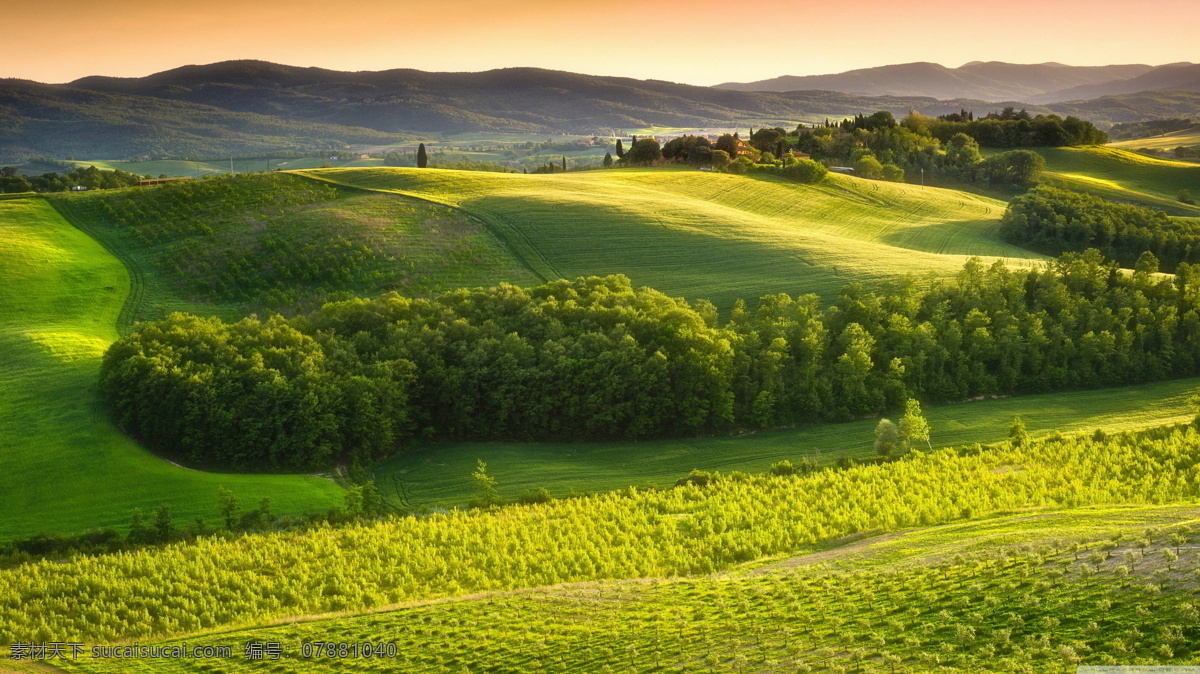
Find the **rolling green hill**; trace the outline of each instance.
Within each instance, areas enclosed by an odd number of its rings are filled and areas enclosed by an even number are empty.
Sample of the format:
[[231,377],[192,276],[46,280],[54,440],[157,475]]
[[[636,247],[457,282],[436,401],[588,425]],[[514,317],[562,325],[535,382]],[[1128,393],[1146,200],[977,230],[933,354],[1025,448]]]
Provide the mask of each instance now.
[[0,541],[42,532],[67,533],[94,527],[127,525],[132,507],[148,512],[162,503],[171,502],[176,523],[188,523],[198,516],[217,521],[216,494],[221,485],[235,492],[246,505],[270,496],[276,513],[320,512],[342,501],[342,490],[332,482],[318,477],[208,474],[176,467],[140,448],[109,421],[95,384],[102,353],[117,336],[116,322],[130,287],[130,276],[120,262],[89,237],[67,223],[43,198],[0,200],[0,419],[0,457],[5,467],[0,476]]
[[159,319],[171,310],[231,317],[262,309],[294,311],[312,307],[331,296],[371,295],[392,289],[415,296],[451,288],[531,281],[532,277],[479,224],[451,209],[404,197],[341,188],[281,173],[217,177],[199,181],[182,181],[154,187],[55,195],[49,201],[78,227],[100,240],[135,271],[134,297],[120,319],[124,330],[136,320]]
[[[809,459],[826,465],[845,457],[862,460],[877,456],[872,444],[877,418],[844,423],[829,423],[729,437],[631,442],[543,443],[461,442],[437,445],[397,456],[375,467],[375,479],[388,499],[407,497],[413,507],[463,507],[478,493],[471,475],[480,459],[486,462],[502,496],[508,500],[544,487],[554,496],[615,490],[631,486],[669,486],[692,470],[764,472],[776,461]],[[1032,435],[1100,429],[1110,433],[1190,420],[1196,413],[1187,400],[1200,386],[1200,379],[1185,379],[1130,387],[1003,398],[932,407],[925,410],[933,429],[931,441],[936,448],[1003,440],[1015,416],[1020,416]]]
[[1046,160],[1046,176],[1044,181],[1053,185],[1094,194],[1111,200],[1158,208],[1171,215],[1187,217],[1200,217],[1200,208],[1180,203],[1176,198],[1181,189],[1187,189],[1195,193],[1200,192],[1200,164],[1159,159],[1112,147],[1089,147],[1085,148],[1035,148]]
[[1129,150],[1135,150],[1143,148],[1170,150],[1182,146],[1188,147],[1200,145],[1200,127],[1194,127],[1189,129],[1143,138],[1139,138],[1110,143],[1107,147]]
[[426,169],[327,169],[300,172],[321,181],[410,196],[456,207],[484,222],[542,279],[619,273],[669,294],[708,299],[725,311],[739,298],[752,302],[762,295],[779,292],[833,296],[848,282],[871,282],[906,274],[955,274],[969,256],[1006,258],[1020,265],[1041,256],[998,241],[996,230],[1004,203],[950,190],[832,176],[819,185],[799,185],[782,180],[683,170],[629,169],[544,175],[497,174]]

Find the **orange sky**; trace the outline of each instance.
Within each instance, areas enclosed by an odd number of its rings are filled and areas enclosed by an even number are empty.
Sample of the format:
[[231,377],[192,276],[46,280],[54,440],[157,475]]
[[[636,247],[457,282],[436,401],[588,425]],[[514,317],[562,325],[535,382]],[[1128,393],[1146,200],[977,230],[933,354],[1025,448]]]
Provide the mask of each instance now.
[[68,2],[49,5],[21,1],[6,9],[0,23],[0,76],[60,83],[91,74],[140,76],[182,65],[248,58],[342,70],[377,70],[406,67],[428,70],[456,71],[525,66],[703,84],[757,80],[785,74],[820,74],[893,63],[929,60],[953,67],[974,59],[1026,63],[1055,61],[1076,65],[1199,61],[1200,0],[1010,0],[984,3],[967,0],[853,0],[844,3],[771,0],[341,0],[209,0],[199,3]]

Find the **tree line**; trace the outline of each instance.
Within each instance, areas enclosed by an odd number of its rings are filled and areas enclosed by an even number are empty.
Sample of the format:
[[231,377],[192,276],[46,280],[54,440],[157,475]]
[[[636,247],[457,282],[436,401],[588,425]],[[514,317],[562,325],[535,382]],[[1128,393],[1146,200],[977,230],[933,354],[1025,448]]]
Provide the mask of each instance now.
[[1052,255],[1095,248],[1128,268],[1139,264],[1156,271],[1160,263],[1166,271],[1175,271],[1181,263],[1200,264],[1200,227],[1184,220],[1170,218],[1162,211],[1133,205],[1112,203],[1096,196],[1044,186],[1039,186],[1011,200],[1001,222],[1000,236],[1006,241]]
[[392,296],[332,303],[305,317],[248,318],[235,323],[180,314],[140,327],[110,347],[103,362],[100,384],[120,426],[158,451],[198,465],[308,471],[340,462],[365,464],[431,437],[529,441],[679,437],[855,417],[899,409],[911,398],[934,403],[980,396],[1126,384],[1200,373],[1200,270],[1183,264],[1174,278],[1160,278],[1144,268],[1129,276],[1093,250],[1064,256],[1043,268],[1015,270],[970,260],[955,278],[921,283],[910,277],[869,288],[852,283],[827,307],[815,296],[763,296],[753,312],[741,301],[722,325],[712,303],[671,298],[618,276],[556,281],[532,288],[510,286],[448,292],[427,300]]
[[[143,176],[120,170],[101,170],[94,166],[77,168],[61,175],[56,172],[48,172],[41,175],[19,175],[15,167],[7,166],[0,169],[0,193],[44,192],[65,192],[77,186],[89,189],[109,189],[132,186],[143,180]],[[147,179],[153,176],[147,175]]]

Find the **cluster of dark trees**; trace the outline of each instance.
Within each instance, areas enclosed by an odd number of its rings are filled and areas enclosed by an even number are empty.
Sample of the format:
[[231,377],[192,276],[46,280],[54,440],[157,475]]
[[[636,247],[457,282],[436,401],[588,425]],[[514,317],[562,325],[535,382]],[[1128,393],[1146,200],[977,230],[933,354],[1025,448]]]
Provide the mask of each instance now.
[[1013,119],[990,115],[981,119],[965,122],[956,122],[934,119],[927,122],[928,129],[933,136],[944,142],[957,133],[964,133],[976,140],[983,147],[1005,148],[1042,146],[1051,147],[1093,145],[1100,145],[1108,142],[1108,136],[1091,123],[1072,116],[1061,118],[1056,115],[1038,115],[1029,119],[1021,117]]
[[0,193],[45,192],[64,192],[78,186],[90,189],[108,189],[132,186],[143,180],[143,176],[119,170],[102,170],[95,167],[80,167],[61,175],[56,172],[50,172],[37,176],[21,176],[15,167],[7,166],[0,169]]
[[1150,254],[1168,271],[1174,271],[1180,263],[1200,264],[1200,227],[1188,221],[1172,219],[1162,211],[1131,205],[1113,203],[1095,196],[1043,186],[1039,186],[1012,200],[1002,220],[1001,236],[1006,241],[1052,255],[1095,248],[1127,267],[1133,267],[1144,254]]
[[836,125],[818,126],[814,128],[799,127],[787,141],[793,143],[797,149],[823,161],[840,163],[851,166],[859,177],[900,182],[912,180],[918,175],[927,182],[969,182],[985,185],[1015,186],[1032,184],[1037,181],[1044,167],[1044,158],[1030,150],[1009,150],[984,159],[980,151],[980,143],[966,133],[959,132],[942,141],[929,132],[929,118],[908,115],[899,124],[888,125],[885,118],[891,115],[886,113],[868,124],[873,128],[861,127],[856,120],[851,120],[852,130],[847,131]]
[[1200,269],[1182,263],[1175,278],[1159,278],[1146,266],[1129,276],[1094,250],[1064,256],[1044,269],[1012,270],[971,260],[954,279],[921,284],[907,278],[871,289],[851,284],[827,307],[815,296],[764,296],[753,312],[740,302],[723,325],[710,302],[675,300],[650,289],[633,289],[626,277],[584,278],[524,289],[511,286],[450,292],[429,300],[394,296],[329,304],[312,314],[290,320],[249,318],[233,324],[179,314],[141,328],[112,345],[104,360],[100,384],[120,426],[157,450],[201,465],[307,471],[339,461],[363,462],[390,454],[421,438],[543,440],[678,437],[873,414],[900,407],[910,397],[938,403],[985,395],[1115,385],[1200,373]]

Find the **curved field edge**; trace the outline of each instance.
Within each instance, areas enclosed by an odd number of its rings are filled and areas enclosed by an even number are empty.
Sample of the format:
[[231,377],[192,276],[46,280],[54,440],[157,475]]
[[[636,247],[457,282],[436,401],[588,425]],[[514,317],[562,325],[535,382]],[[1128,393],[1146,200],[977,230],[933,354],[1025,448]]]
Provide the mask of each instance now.
[[[1090,662],[1100,662],[1116,631],[1153,624],[1146,641],[1171,644],[1166,625],[1187,620],[1194,558],[1157,577],[1155,584],[1175,591],[1152,619],[1136,611],[1137,603],[1155,595],[1122,577],[1121,563],[1147,578],[1167,565],[1163,552],[1181,544],[1172,534],[1195,541],[1200,509],[1193,505],[1089,508],[1012,514],[865,538],[768,564],[738,567],[727,573],[684,579],[637,579],[573,584],[419,602],[360,615],[306,616],[277,624],[188,638],[187,644],[232,646],[235,658],[219,663],[225,671],[248,671],[262,665],[245,659],[238,650],[247,642],[280,643],[286,655],[272,666],[274,671],[331,671],[350,666],[356,671],[394,671],[398,669],[489,671],[602,671],[606,668],[667,671],[807,671],[854,658],[862,672],[906,663],[900,671],[919,671],[924,654],[940,651],[947,660],[959,652],[941,647],[950,642],[965,650],[975,671],[1022,671],[1011,658],[1026,658],[1059,672],[1064,645]],[[300,644],[312,642],[397,644],[398,658],[304,658]],[[140,660],[114,664],[86,659],[68,666],[68,671],[211,672],[209,664]],[[1146,648],[1126,655],[1161,664],[1182,664],[1192,660]],[[1049,647],[1029,654],[1008,647],[1047,633]],[[1036,602],[1024,597],[1035,589],[1045,594]],[[1047,629],[1049,616],[1063,629]],[[1103,621],[1103,632],[1086,628]]]
[[[414,508],[463,507],[478,494],[471,476],[479,460],[485,461],[502,497],[510,500],[542,488],[556,497],[621,489],[627,487],[668,487],[690,470],[764,472],[780,459],[831,464],[845,458],[860,460],[875,458],[874,431],[878,418],[843,423],[827,423],[734,436],[629,442],[549,443],[459,442],[415,449],[379,463],[372,472],[387,497],[401,491]],[[1004,440],[1014,417],[1021,417],[1029,433],[1036,437],[1058,431],[1075,432],[1102,430],[1111,433],[1191,420],[1196,412],[1188,400],[1200,387],[1200,377],[1116,388],[995,398],[926,408],[924,412],[931,425],[934,448]]]
[[0,454],[6,467],[0,476],[0,541],[42,533],[73,533],[96,527],[124,527],[135,507],[147,513],[162,503],[170,503],[178,525],[200,518],[217,523],[217,492],[222,485],[234,491],[247,506],[269,496],[277,513],[299,513],[325,510],[342,502],[342,490],[327,479],[299,476],[209,474],[176,467],[146,451],[119,431],[109,420],[95,383],[100,361],[107,346],[117,338],[117,324],[131,281],[125,266],[94,240],[65,221],[43,198],[0,201],[0,360],[0,440]]
[[953,274],[969,257],[1002,258],[1019,267],[1043,257],[999,241],[997,230],[1004,203],[960,192],[834,176],[817,185],[801,185],[777,179],[667,169],[591,171],[550,175],[495,174],[431,169],[323,169],[296,173],[339,184],[412,196],[459,208],[489,224],[539,276],[554,278],[619,273],[671,295],[711,300],[725,311],[739,298],[751,302],[771,293],[836,295],[846,283],[879,281],[905,274]]
[[1089,436],[1050,438],[1024,446],[998,445],[916,453],[893,463],[819,472],[804,476],[750,476],[662,491],[630,490],[544,504],[393,519],[347,527],[205,539],[130,553],[32,563],[0,572],[0,585],[8,590],[0,607],[0,642],[21,639],[84,639],[100,643],[212,631],[318,613],[367,611],[410,601],[592,580],[707,575],[748,561],[816,549],[834,540],[860,532],[888,532],[971,519],[998,512],[1097,505],[1195,503],[1200,487],[1191,477],[1200,466],[1200,434],[1189,425],[1112,436],[1102,440]]

